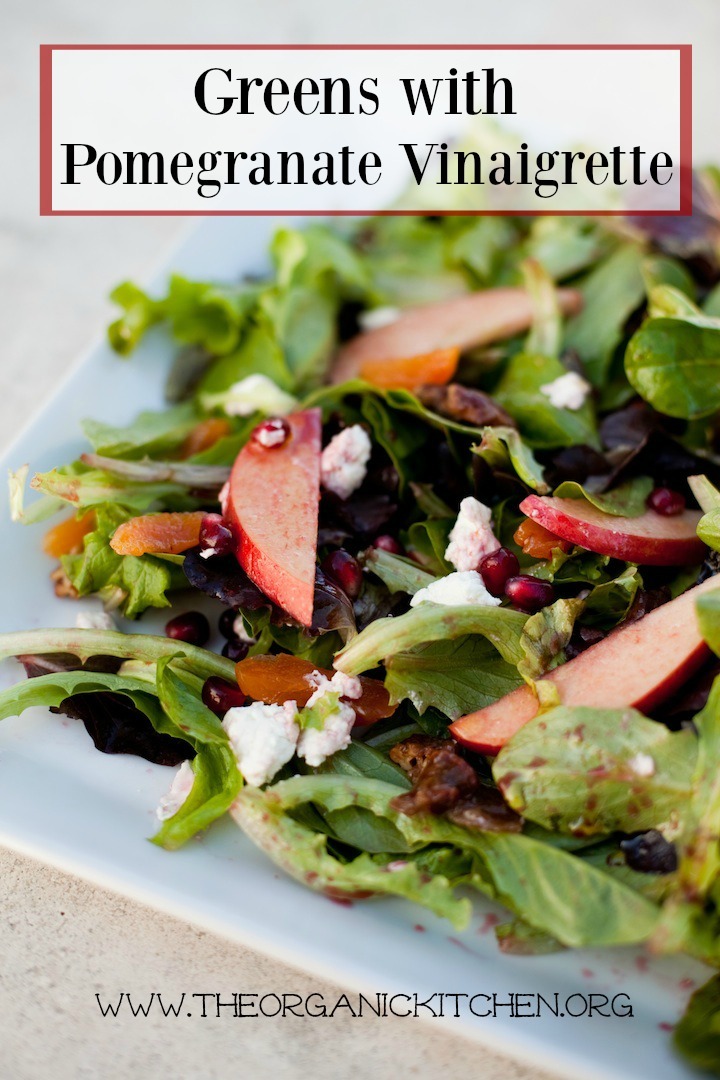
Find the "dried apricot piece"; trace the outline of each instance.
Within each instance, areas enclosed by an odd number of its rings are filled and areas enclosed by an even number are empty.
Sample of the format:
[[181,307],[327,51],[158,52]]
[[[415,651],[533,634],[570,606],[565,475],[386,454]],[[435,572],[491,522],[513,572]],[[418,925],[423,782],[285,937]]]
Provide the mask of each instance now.
[[524,553],[532,557],[540,559],[550,559],[554,549],[559,548],[565,553],[571,550],[572,544],[562,539],[531,519],[525,518],[515,532],[514,539]]
[[95,528],[95,513],[91,509],[79,517],[74,515],[61,521],[49,529],[46,533],[43,540],[43,549],[46,554],[54,558],[59,558],[65,555],[74,554],[82,550],[84,537]]
[[135,517],[121,524],[116,530],[110,541],[110,545],[117,554],[138,556],[148,553],[179,554],[198,545],[201,524],[205,515],[201,510],[196,512],[167,512],[151,514]]
[[[306,677],[317,670],[330,679],[335,672],[317,667],[309,661],[288,654],[250,656],[236,664],[236,677],[240,688],[248,697],[269,704],[281,704],[287,700],[295,700],[300,708],[306,704],[314,689]],[[389,694],[381,682],[361,676],[362,696],[351,703],[356,712],[358,724],[366,725],[392,715],[395,709],[390,703]]]
[[441,385],[447,383],[454,375],[458,364],[459,348],[446,348],[407,358],[380,360],[366,360],[362,365],[360,371],[361,377],[376,386],[386,389],[406,389],[411,390],[420,385]]
[[218,417],[210,417],[200,421],[189,433],[182,444],[180,451],[180,458],[185,459],[200,453],[210,448],[217,442],[231,433],[231,425],[227,419]]

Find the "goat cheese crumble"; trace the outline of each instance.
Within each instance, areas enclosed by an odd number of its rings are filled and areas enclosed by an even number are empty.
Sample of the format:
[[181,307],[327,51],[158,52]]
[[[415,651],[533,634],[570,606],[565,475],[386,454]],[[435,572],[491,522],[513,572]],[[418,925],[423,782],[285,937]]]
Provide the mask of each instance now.
[[486,588],[480,573],[470,570],[450,574],[433,582],[429,585],[415,593],[410,602],[410,607],[415,607],[423,603],[430,602],[447,606],[463,606],[467,605],[490,606],[500,606],[501,599],[492,596]]
[[358,316],[358,324],[363,331],[379,329],[392,324],[398,320],[401,313],[399,309],[391,306],[383,306],[362,311]]
[[345,500],[361,486],[367,474],[367,465],[371,455],[372,447],[371,440],[362,425],[353,425],[344,429],[334,436],[322,452],[321,459],[321,481],[325,489],[337,495],[341,500]]
[[80,629],[101,630],[116,630],[117,626],[112,616],[107,612],[101,610],[97,611],[90,608],[82,608],[76,615],[75,626]]
[[579,410],[584,404],[592,389],[591,384],[576,372],[568,372],[549,383],[541,385],[540,390],[543,395],[547,397],[552,405],[557,408],[563,408],[573,411]]
[[258,787],[272,779],[282,766],[290,760],[295,752],[300,731],[297,721],[297,704],[293,701],[287,701],[282,705],[270,705],[259,702],[230,709],[225,715],[222,722],[237,760],[239,769],[248,785]]
[[292,411],[297,403],[295,398],[281,389],[274,381],[264,374],[252,374],[233,384],[221,397],[222,401],[207,402],[207,404],[220,404],[227,415],[246,417],[257,411],[270,415],[284,415]]
[[655,764],[654,760],[650,755],[640,752],[635,755],[628,761],[628,765],[632,772],[639,777],[646,778],[652,777],[655,773]]
[[160,821],[164,821],[174,816],[184,803],[189,795],[193,785],[195,776],[194,772],[189,761],[183,761],[175,775],[168,791],[161,799],[156,810],[156,816]]
[[449,543],[445,552],[445,557],[459,571],[467,571],[476,570],[484,557],[498,549],[500,544],[493,532],[490,508],[473,497],[466,497],[461,503],[457,519],[449,536]]
[[322,727],[309,726],[302,729],[298,743],[297,752],[311,767],[316,767],[333,754],[349,745],[351,738],[351,733],[356,718],[354,709],[347,702],[340,700],[341,696],[355,700],[362,695],[362,686],[359,679],[337,671],[330,680],[320,672],[313,672],[307,679],[315,688],[305,707],[309,710],[332,696],[337,699],[334,705],[329,701],[330,711],[324,716]]

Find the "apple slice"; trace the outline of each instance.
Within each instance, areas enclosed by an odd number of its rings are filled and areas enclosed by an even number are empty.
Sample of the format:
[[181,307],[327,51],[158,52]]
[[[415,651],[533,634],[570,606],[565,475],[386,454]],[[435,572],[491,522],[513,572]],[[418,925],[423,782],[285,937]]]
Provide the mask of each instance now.
[[[340,349],[331,372],[331,382],[338,383],[356,377],[365,363],[408,358],[452,348],[462,351],[501,340],[522,332],[530,326],[535,311],[529,295],[523,288],[503,287],[468,294],[448,300],[405,310],[392,324],[361,333]],[[570,289],[561,289],[557,293],[559,306],[565,315],[577,313],[582,305],[581,293]]]
[[[720,586],[720,575],[710,579],[648,614],[639,621],[622,626],[572,660],[542,677],[556,686],[561,704],[568,706],[584,706],[608,709],[632,706],[647,713],[673,692],[701,666],[709,651],[701,636],[695,613],[695,600],[703,591]],[[458,719],[449,729],[461,744],[481,753],[495,755],[517,731],[538,713],[538,700],[529,686],[522,686],[485,708]]]
[[700,511],[688,510],[677,516],[665,517],[650,509],[641,515],[633,518],[609,515],[583,499],[561,498],[533,495],[527,497],[520,505],[521,512],[560,538],[597,553],[644,565],[681,565],[702,561],[707,549],[695,533],[701,516]]
[[242,449],[232,469],[224,511],[236,534],[238,561],[250,578],[269,598],[300,623],[310,627],[313,613],[320,488],[321,410],[316,408],[287,416],[291,434],[282,445],[267,447],[252,439]]

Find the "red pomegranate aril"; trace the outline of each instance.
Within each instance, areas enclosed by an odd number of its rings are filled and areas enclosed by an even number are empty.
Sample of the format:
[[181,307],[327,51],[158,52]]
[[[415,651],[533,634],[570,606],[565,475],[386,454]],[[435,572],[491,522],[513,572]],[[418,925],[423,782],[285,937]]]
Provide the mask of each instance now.
[[200,527],[199,540],[201,550],[210,551],[216,555],[228,555],[234,550],[234,537],[230,527],[220,514],[214,513],[208,513],[204,517]]
[[361,590],[363,579],[362,568],[356,559],[343,549],[339,549],[326,556],[321,565],[322,570],[339,585],[351,600],[357,599]]
[[244,641],[237,637],[233,637],[227,641],[222,650],[222,655],[235,663],[239,662],[245,658],[249,650],[249,643]]
[[219,716],[224,716],[229,709],[244,706],[246,698],[239,687],[217,676],[212,676],[205,681],[202,692],[202,700],[206,707]]
[[165,632],[168,637],[191,645],[203,647],[210,637],[210,625],[205,615],[196,611],[191,611],[176,616],[167,622]]
[[495,597],[502,597],[505,592],[506,582],[519,573],[519,563],[515,554],[507,548],[500,547],[482,560],[479,566],[479,570],[486,588]]
[[529,575],[517,575],[509,578],[505,586],[505,595],[515,607],[527,613],[532,613],[536,612],[552,603],[554,599],[554,590],[551,584]]
[[395,538],[388,534],[382,534],[373,541],[372,546],[377,549],[383,550],[395,555],[404,555],[404,550],[400,544]]
[[683,494],[666,487],[658,487],[651,492],[647,499],[647,505],[657,513],[663,516],[675,516],[683,513],[686,507],[686,500]]
[[290,425],[286,419],[279,417],[266,420],[259,424],[254,430],[252,436],[252,441],[265,449],[275,449],[284,444],[290,435]]
[[218,622],[218,627],[219,631],[223,637],[229,640],[237,637],[234,624],[239,612],[232,608],[227,608],[220,616]]

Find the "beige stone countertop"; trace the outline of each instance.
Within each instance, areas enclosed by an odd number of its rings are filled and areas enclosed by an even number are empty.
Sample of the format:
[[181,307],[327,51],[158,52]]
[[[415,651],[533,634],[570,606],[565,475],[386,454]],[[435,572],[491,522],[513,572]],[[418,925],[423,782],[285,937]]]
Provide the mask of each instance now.
[[[0,444],[5,445],[53,389],[81,348],[98,333],[110,313],[105,298],[114,282],[143,274],[183,226],[174,219],[39,218],[37,211],[37,45],[42,42],[223,42],[421,41],[530,42],[691,41],[695,47],[696,140],[706,158],[715,135],[708,103],[718,100],[720,9],[711,1],[607,0],[597,6],[566,0],[509,0],[504,4],[447,0],[439,7],[424,0],[367,0],[361,5],[321,0],[210,1],[199,6],[160,0],[124,0],[120,5],[76,0],[3,0],[0,42],[0,129],[3,151],[0,173]],[[270,1019],[102,1018],[94,994],[109,998],[128,990],[140,996],[159,990],[171,997],[192,985],[230,992],[336,992],[321,980],[4,849],[0,850],[0,1080],[155,1077],[171,1076],[183,1080],[230,1077],[394,1080],[399,1075],[425,1078],[470,1076],[491,1080],[539,1080],[544,1075],[424,1022],[345,1017],[321,1024],[303,1018]]]

